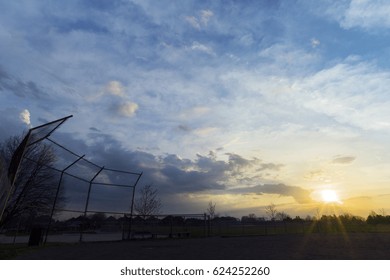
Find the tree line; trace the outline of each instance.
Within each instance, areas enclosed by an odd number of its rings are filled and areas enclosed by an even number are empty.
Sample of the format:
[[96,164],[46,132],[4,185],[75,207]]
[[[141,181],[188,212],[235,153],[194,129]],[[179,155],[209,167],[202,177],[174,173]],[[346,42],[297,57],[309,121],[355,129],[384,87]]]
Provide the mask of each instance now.
[[256,224],[261,223],[268,221],[275,222],[317,222],[338,223],[340,222],[346,224],[366,224],[371,225],[386,224],[390,224],[390,215],[386,215],[384,209],[380,209],[378,213],[371,211],[369,215],[365,218],[347,213],[342,214],[338,215],[321,215],[318,210],[316,214],[312,216],[308,215],[304,218],[299,216],[292,217],[288,214],[286,212],[277,210],[276,205],[272,203],[264,207],[264,211],[266,215],[258,217],[255,213],[250,213],[241,217],[241,219],[236,218],[227,216],[228,217],[220,217],[216,210],[216,203],[210,201],[206,210],[206,212],[212,220],[230,220],[234,219],[242,223],[252,224]]

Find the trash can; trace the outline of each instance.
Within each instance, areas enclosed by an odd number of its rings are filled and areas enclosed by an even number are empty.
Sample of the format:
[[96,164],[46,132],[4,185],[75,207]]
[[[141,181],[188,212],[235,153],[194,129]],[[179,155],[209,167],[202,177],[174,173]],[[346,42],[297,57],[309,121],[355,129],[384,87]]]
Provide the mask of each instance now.
[[42,234],[43,232],[42,228],[38,227],[33,227],[31,231],[29,239],[28,246],[39,246],[41,242],[42,238]]

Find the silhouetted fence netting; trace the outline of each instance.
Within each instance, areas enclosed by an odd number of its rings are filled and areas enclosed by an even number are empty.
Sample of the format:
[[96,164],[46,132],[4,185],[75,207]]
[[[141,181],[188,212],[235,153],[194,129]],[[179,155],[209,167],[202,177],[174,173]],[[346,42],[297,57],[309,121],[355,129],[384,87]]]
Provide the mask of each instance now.
[[[56,142],[49,137],[68,117],[31,129],[15,150],[7,168],[2,167],[1,177],[0,200],[2,239],[13,236],[13,241],[23,240],[32,230],[39,231],[40,240],[50,241],[54,233],[79,233],[79,240],[83,240],[83,235],[97,230],[97,222],[102,223],[109,219],[112,224],[120,215],[124,217],[133,215],[133,204],[135,189],[142,173],[111,169],[96,164],[89,160],[83,155],[79,155]],[[127,227],[130,236],[131,227]],[[126,229],[123,225],[122,230]]]

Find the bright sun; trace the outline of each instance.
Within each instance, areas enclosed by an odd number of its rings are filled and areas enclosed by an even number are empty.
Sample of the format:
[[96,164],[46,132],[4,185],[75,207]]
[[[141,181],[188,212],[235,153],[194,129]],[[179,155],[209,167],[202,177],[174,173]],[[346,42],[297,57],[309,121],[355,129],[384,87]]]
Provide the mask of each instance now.
[[326,189],[321,191],[321,195],[323,202],[328,203],[341,203],[341,202],[337,193],[336,192],[336,191],[330,189]]

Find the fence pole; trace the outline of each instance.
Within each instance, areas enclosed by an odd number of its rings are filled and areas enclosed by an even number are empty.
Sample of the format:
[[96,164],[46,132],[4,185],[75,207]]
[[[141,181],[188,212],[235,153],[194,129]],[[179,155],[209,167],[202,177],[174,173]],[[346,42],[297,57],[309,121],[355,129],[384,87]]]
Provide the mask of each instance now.
[[86,155],[83,155],[69,165],[61,171],[61,173],[57,188],[55,197],[51,211],[49,222],[48,226],[47,227],[45,237],[44,244],[46,244],[48,236],[50,230],[53,217],[56,206],[57,201],[60,189],[60,188],[65,171],[75,164],[85,156]]
[[125,228],[125,223],[126,215],[124,212],[123,216],[122,225],[121,224],[122,228],[122,240],[124,240]]
[[[83,226],[85,223],[85,221],[87,217],[87,213],[88,209],[90,195],[92,187],[92,184],[94,180],[100,173],[104,168],[104,166],[100,168],[100,169],[94,176],[90,181],[89,183],[89,187],[87,197],[84,213],[84,220],[82,224]],[[83,228],[81,228],[80,233],[80,237],[79,242],[82,242],[83,236]]]
[[129,224],[128,234],[127,238],[129,241],[131,233],[132,229],[133,210],[134,208],[135,190],[138,183],[143,173],[144,172],[141,172],[138,177],[133,187],[132,199],[130,215]]
[[172,238],[173,238],[173,216],[170,216],[170,232],[169,237]]

